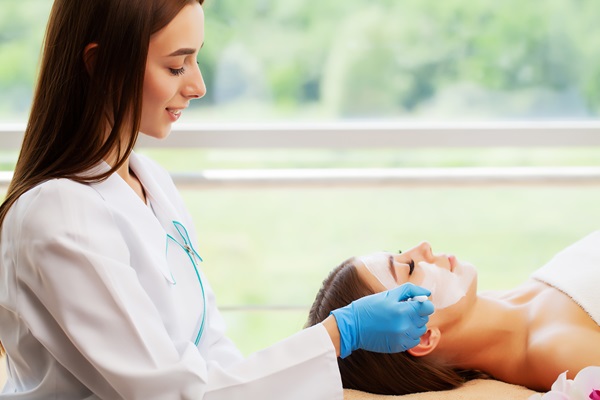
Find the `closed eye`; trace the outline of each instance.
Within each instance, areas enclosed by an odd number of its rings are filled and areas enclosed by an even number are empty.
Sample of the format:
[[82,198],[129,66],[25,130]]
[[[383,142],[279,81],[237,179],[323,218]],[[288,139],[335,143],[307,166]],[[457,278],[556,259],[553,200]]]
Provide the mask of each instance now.
[[[389,256],[388,260],[389,266],[390,271],[393,277],[394,281],[397,281],[397,277],[395,268],[394,267],[394,260],[393,256]],[[415,266],[414,260],[411,259],[407,264],[409,265],[409,277],[413,273]]]
[[408,263],[409,267],[409,275],[413,275],[412,274],[414,270],[415,266],[414,260],[411,259]]

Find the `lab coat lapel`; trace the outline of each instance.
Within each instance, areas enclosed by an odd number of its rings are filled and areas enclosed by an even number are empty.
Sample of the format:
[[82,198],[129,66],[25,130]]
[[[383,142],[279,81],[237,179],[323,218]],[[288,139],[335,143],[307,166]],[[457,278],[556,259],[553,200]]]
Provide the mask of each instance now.
[[[185,227],[182,212],[178,211],[172,200],[165,191],[163,187],[168,184],[172,185],[169,175],[165,177],[159,174],[153,174],[151,169],[144,165],[144,160],[140,158],[133,152],[130,158],[130,166],[143,185],[155,216],[160,223],[165,234],[165,239],[167,234],[181,246],[185,248],[183,261],[178,262],[174,262],[173,258],[167,256],[169,278],[174,284],[173,269],[174,265],[184,265],[189,266],[188,256],[190,258],[196,263],[203,260],[194,248],[194,237],[190,237],[188,227]],[[168,179],[170,182],[159,182],[160,178]],[[166,239],[168,249],[169,240]]]
[[148,169],[144,167],[143,162],[133,151],[130,157],[130,166],[142,184],[151,203],[154,214],[166,232],[172,235],[178,235],[172,222],[180,219],[179,214],[155,177]]
[[[155,263],[161,271],[165,278],[172,283],[172,276],[165,258],[166,234],[165,230],[150,208],[144,204],[131,188],[116,172],[104,181],[90,184],[110,205],[113,208],[123,215],[130,221],[133,228],[139,232],[139,236],[147,239],[145,250],[152,253],[152,259],[162,261]],[[104,172],[110,168],[104,161],[100,168]],[[146,189],[145,182],[142,183]]]
[[[130,166],[144,187],[155,215],[164,230],[176,244],[167,239],[167,252],[166,256],[171,282],[176,284],[180,290],[178,299],[181,305],[180,309],[185,307],[190,314],[197,317],[188,320],[192,324],[188,327],[194,334],[192,338],[197,346],[205,329],[207,301],[203,280],[198,265],[202,259],[194,249],[193,238],[188,235],[188,228],[184,226],[183,211],[178,211],[174,202],[162,188],[172,185],[169,175],[164,174],[153,174],[150,166],[144,165],[145,161],[133,152],[130,157]],[[161,178],[169,181],[160,182]]]

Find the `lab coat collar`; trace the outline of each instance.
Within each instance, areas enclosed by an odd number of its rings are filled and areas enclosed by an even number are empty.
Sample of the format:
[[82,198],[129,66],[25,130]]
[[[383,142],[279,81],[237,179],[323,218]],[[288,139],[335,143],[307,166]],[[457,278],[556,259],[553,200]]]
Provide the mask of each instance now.
[[180,217],[177,211],[159,183],[149,169],[144,164],[144,160],[132,151],[129,162],[130,167],[136,175],[144,188],[148,200],[152,206],[155,215],[164,229],[171,234],[177,232],[173,225],[173,221],[177,221]]
[[[172,221],[177,218],[177,214],[158,183],[136,155],[132,153],[130,159],[130,166],[140,181],[154,209],[154,214],[150,207],[146,205],[125,181],[115,172],[102,182],[92,183],[91,186],[101,195],[103,199],[133,222],[134,229],[139,230],[149,243],[156,243],[146,248],[152,252],[152,259],[165,261],[156,263],[167,280],[174,283],[165,255],[167,233],[173,234],[177,232],[173,226]],[[104,161],[94,169],[94,173],[100,173],[108,171],[111,167]]]
[[[158,222],[167,233],[177,233],[172,223],[180,218],[179,214],[159,183],[156,178],[145,164],[144,160],[139,157],[135,152],[132,152],[129,161],[129,167],[136,175],[143,187],[154,212],[147,206],[142,201],[122,178],[119,174],[115,172],[104,181],[92,184],[102,197],[117,204],[122,208],[140,215],[143,219],[152,220],[151,225]],[[103,161],[97,166],[84,174],[87,175],[98,175],[107,171],[111,168],[107,162]],[[147,218],[153,216],[156,218]]]

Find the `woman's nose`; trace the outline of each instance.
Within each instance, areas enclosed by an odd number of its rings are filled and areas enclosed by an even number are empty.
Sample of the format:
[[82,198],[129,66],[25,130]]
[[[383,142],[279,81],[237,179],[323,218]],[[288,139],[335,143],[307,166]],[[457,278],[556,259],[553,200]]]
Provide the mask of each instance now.
[[187,81],[183,91],[184,96],[190,99],[197,99],[203,97],[206,93],[206,86],[201,73],[199,67],[195,67],[189,77],[189,81]]
[[433,256],[432,248],[429,242],[421,242],[418,247],[422,258],[423,257],[424,261],[432,263],[435,259],[434,254]]

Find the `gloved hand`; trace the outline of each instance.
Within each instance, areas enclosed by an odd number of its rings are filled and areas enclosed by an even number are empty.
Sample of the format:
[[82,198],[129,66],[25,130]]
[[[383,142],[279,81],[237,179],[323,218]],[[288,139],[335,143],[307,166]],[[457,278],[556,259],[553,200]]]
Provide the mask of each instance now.
[[361,298],[342,308],[332,311],[337,323],[340,334],[341,357],[346,358],[353,350],[360,349],[382,353],[395,353],[405,351],[419,344],[420,338],[426,331],[426,324],[429,320],[429,315],[433,313],[434,307],[431,301],[405,301],[411,297],[423,295],[428,296],[432,293],[428,290],[414,285],[409,282],[394,289]]

